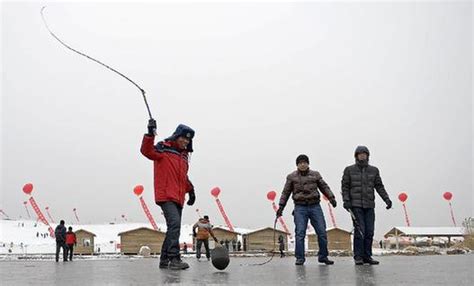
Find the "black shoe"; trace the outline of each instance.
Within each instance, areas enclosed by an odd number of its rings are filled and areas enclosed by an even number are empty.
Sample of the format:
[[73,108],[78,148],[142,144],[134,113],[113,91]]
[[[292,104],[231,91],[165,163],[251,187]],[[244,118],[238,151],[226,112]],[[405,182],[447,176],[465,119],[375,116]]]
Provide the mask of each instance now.
[[173,270],[183,270],[189,268],[189,265],[185,262],[179,259],[174,259],[170,261],[169,268]]
[[159,266],[160,269],[167,269],[169,266],[169,260],[162,260],[164,261],[160,261]]
[[363,265],[364,263],[363,259],[358,257],[357,257],[355,258],[354,259],[355,265]]
[[297,259],[295,263],[295,265],[303,265],[305,261],[301,259]]
[[363,259],[363,262],[370,265],[378,265],[379,263],[380,262],[373,259],[371,258],[373,257],[371,257]]
[[322,259],[318,259],[319,264],[320,263],[323,263],[327,265],[333,265],[334,263],[335,262],[330,260],[326,257]]

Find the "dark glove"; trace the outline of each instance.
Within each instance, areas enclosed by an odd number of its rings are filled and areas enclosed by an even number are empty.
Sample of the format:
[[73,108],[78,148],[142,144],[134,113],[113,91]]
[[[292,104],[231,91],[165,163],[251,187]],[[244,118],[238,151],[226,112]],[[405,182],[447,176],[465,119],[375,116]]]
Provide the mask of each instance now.
[[386,204],[386,208],[387,210],[392,208],[392,201],[389,199],[388,198],[385,202]]
[[284,207],[281,205],[280,205],[276,213],[277,218],[282,216],[283,214]]
[[193,232],[193,237],[196,237],[197,236],[196,232]]
[[343,208],[347,210],[351,209],[352,207],[352,205],[350,201],[345,201],[343,204]]
[[146,134],[154,136],[156,133],[157,125],[155,120],[153,119],[149,119],[147,129],[148,127],[148,133]]
[[188,193],[189,197],[187,203],[187,205],[192,206],[195,202],[196,198],[194,190],[193,190]]
[[337,204],[336,200],[333,198],[330,200],[330,204],[331,204],[333,208],[336,208]]

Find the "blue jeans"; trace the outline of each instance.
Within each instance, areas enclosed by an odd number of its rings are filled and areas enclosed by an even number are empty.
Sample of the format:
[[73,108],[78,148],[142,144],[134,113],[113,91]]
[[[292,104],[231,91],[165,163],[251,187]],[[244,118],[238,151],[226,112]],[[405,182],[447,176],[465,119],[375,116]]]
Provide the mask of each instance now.
[[[354,258],[359,258],[366,259],[372,257],[372,245],[374,233],[375,212],[373,208],[363,208],[353,207],[352,210],[356,219],[360,226],[363,236],[359,232],[357,229],[354,230],[354,243],[353,241],[354,249]],[[354,229],[356,227],[354,224]]]
[[164,262],[172,259],[180,257],[180,251],[179,242],[181,223],[182,207],[174,202],[165,202],[159,204],[162,210],[165,217],[167,228],[166,236],[161,249],[160,261]]
[[319,250],[318,255],[319,259],[325,259],[328,255],[327,242],[326,225],[323,212],[321,208],[320,204],[315,204],[311,205],[295,205],[294,214],[294,219],[296,236],[295,238],[296,242],[295,255],[297,260],[305,260],[305,243],[306,231],[308,223],[310,219],[311,225],[315,228],[318,238]]

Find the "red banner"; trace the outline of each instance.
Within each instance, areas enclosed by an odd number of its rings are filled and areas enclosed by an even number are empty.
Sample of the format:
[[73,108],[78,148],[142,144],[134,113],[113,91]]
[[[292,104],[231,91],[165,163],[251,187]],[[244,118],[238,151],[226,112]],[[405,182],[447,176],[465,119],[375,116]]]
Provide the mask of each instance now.
[[225,212],[223,207],[219,199],[217,198],[216,197],[216,202],[220,211],[229,230],[234,231],[234,229],[228,217]]
[[402,204],[403,206],[405,216],[406,224],[409,228],[411,226],[410,223],[409,217],[407,211],[407,209],[405,203]]
[[33,209],[37,215],[39,220],[48,227],[48,231],[50,232],[50,236],[51,238],[55,238],[55,234],[53,229],[50,225],[49,223],[44,216],[36,202],[32,196],[31,198],[30,196],[29,201]]
[[[291,239],[292,235],[283,219],[283,217],[279,217],[278,220],[285,232],[289,233]],[[278,210],[278,208],[275,203],[276,202],[272,202],[272,206],[275,212],[279,211]]]
[[139,199],[142,207],[148,219],[153,227],[153,229],[158,230],[158,228],[153,217],[146,204],[143,198],[144,197],[140,197]]

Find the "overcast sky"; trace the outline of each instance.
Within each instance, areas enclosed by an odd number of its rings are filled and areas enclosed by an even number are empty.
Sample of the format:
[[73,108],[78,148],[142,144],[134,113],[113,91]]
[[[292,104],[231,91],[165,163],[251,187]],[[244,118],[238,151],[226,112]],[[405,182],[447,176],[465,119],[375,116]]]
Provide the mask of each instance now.
[[[344,167],[353,163],[353,151],[361,143],[371,150],[371,163],[378,168],[395,207],[387,212],[379,196],[376,202],[376,239],[395,225],[404,225],[403,208],[396,196],[403,191],[408,194],[407,207],[413,226],[451,226],[448,204],[442,197],[443,192],[452,191],[454,212],[459,225],[464,217],[473,216],[472,79],[472,1],[463,1],[456,3],[443,2],[365,3],[140,3],[103,4],[51,3],[45,11],[50,27],[68,44],[118,69],[139,83],[146,91],[153,115],[157,118],[159,139],[169,136],[180,122],[197,130],[189,175],[196,188],[197,200],[194,207],[185,207],[183,223],[192,223],[197,219],[196,208],[209,215],[215,225],[224,223],[209,190],[216,185],[222,189],[221,200],[234,226],[253,228],[272,225],[274,214],[265,194],[272,189],[281,192],[287,174],[295,170],[295,157],[303,152],[310,157],[311,168],[319,171],[336,195],[339,205],[335,211],[337,225],[350,230],[350,218],[342,208],[340,182]],[[73,222],[73,207],[84,222],[99,223],[108,222],[125,214],[133,221],[146,221],[137,198],[132,191],[136,183],[145,185],[144,197],[158,222],[163,222],[160,208],[154,204],[152,163],[138,152],[148,119],[139,91],[124,79],[96,64],[65,49],[49,35],[41,20],[40,11],[43,3],[3,3],[2,11],[1,182],[0,208],[12,217],[25,216],[23,185],[31,181],[35,187],[33,195],[42,208],[49,206],[53,217]],[[291,200],[283,217],[293,230]],[[328,210],[325,204],[326,222],[330,225]]]

